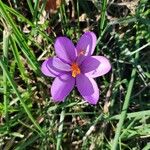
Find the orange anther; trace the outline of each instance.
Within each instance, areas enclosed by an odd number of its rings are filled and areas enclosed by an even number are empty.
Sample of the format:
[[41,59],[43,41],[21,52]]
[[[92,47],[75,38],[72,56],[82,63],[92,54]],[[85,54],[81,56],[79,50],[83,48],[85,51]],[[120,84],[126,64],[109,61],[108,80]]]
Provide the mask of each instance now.
[[72,63],[71,67],[72,75],[74,78],[79,74],[81,73],[80,69],[77,63]]
[[84,55],[85,53],[84,49],[83,51],[82,49],[78,54],[78,56]]

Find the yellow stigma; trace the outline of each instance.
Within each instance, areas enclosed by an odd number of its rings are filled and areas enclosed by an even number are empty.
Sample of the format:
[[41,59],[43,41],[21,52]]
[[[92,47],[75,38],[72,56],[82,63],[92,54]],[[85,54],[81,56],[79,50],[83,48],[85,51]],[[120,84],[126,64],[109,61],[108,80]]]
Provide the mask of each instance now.
[[79,74],[81,73],[80,68],[79,68],[77,63],[72,63],[71,67],[72,75],[74,78]]

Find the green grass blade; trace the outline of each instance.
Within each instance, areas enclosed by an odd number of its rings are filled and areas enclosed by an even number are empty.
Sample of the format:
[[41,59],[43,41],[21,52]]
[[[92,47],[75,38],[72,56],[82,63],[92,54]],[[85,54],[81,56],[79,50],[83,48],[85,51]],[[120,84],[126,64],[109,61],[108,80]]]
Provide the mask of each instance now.
[[20,102],[28,116],[36,128],[39,130],[41,135],[44,135],[44,133],[40,126],[39,125],[35,120],[31,114],[31,113],[26,105],[23,100],[17,88],[17,86],[13,79],[12,78],[9,72],[8,71],[7,67],[3,60],[1,58],[0,60],[0,65],[5,73],[7,77],[7,78],[15,92],[20,101]]
[[18,18],[22,19],[20,20],[23,21],[31,26],[33,26],[33,23],[26,18],[14,9],[4,4],[3,4],[7,11],[8,11],[14,15]]
[[38,10],[39,0],[34,0],[34,4],[35,2],[34,7],[34,12],[33,17],[35,22],[37,22],[37,14]]
[[79,0],[77,0],[76,4],[77,2],[76,6],[77,4],[77,17],[78,15],[77,22],[77,28],[78,26],[77,30],[78,28],[77,37],[79,38],[80,27],[80,23],[79,19],[80,13],[79,4]]
[[40,135],[34,135],[28,139],[20,144],[20,145],[15,148],[15,150],[19,150],[24,149],[28,146],[32,145],[34,142],[38,140],[39,136]]
[[10,40],[12,48],[13,54],[15,58],[15,59],[18,66],[19,71],[20,69],[21,76],[23,80],[27,81],[27,74],[24,72],[26,72],[25,68],[22,63],[20,57],[17,47],[15,42],[12,38],[11,36],[10,39]]
[[[3,70],[3,85],[4,93],[3,91],[4,95],[3,97],[4,99],[4,115],[7,123],[8,120],[8,105],[9,101],[8,92],[8,83],[6,74]],[[4,61],[6,64],[6,68],[8,65],[8,50],[9,46],[8,48],[9,44],[9,39],[10,35],[9,30],[8,32],[6,28],[3,32],[3,51]]]
[[138,52],[142,50],[150,45],[150,42],[146,44],[134,51],[130,53],[130,57],[131,56]]
[[6,21],[11,27],[11,28],[13,31],[14,35],[14,39],[16,39],[18,44],[19,46],[20,44],[20,47],[24,54],[26,56],[32,67],[36,72],[40,74],[39,64],[38,63],[35,57],[29,48],[26,42],[25,41],[25,40],[15,24],[11,17],[7,12],[6,9],[1,1],[0,2],[0,7],[1,7],[0,11],[2,15]]
[[39,11],[38,20],[40,16],[42,13],[44,9],[45,11],[46,3],[47,5],[47,0],[43,0],[42,5],[41,3],[41,7]]
[[31,13],[33,16],[34,12],[34,11],[31,0],[27,0],[28,5]]
[[[146,110],[142,111],[130,113],[127,113],[127,114],[126,118],[129,119],[134,118],[138,116],[140,118],[142,118],[144,116],[150,116],[150,110]],[[116,116],[112,116],[112,117],[108,119],[111,120],[117,120],[121,119],[121,116],[119,115],[114,115]]]
[[107,0],[102,0],[102,8],[101,13],[100,26],[100,36],[102,31],[103,31],[106,18],[106,12],[107,4]]
[[[128,86],[127,93],[125,97],[125,99],[122,110],[120,117],[119,124],[118,122],[117,128],[115,132],[115,135],[112,146],[112,150],[116,150],[118,146],[118,143],[122,127],[127,113],[127,111],[129,104],[131,96],[131,95],[133,88],[134,83],[136,74],[136,68],[133,68],[131,75],[130,81]],[[136,53],[136,54],[135,58],[136,62],[139,56],[139,53]]]

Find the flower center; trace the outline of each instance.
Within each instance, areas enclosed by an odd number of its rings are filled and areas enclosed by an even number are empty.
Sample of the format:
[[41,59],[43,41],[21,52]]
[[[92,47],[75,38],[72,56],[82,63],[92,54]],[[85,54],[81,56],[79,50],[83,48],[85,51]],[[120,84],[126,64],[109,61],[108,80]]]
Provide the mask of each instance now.
[[81,73],[80,69],[77,63],[72,63],[71,67],[72,75],[74,78],[79,74]]

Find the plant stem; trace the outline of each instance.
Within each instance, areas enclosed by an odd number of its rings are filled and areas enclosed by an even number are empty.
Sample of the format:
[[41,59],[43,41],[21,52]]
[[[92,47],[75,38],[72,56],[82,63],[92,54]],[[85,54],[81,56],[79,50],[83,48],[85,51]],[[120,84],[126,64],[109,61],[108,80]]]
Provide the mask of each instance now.
[[65,112],[64,108],[62,108],[62,111],[60,115],[60,123],[59,121],[60,124],[58,130],[57,143],[56,150],[60,150],[62,138],[63,126],[64,124]]

